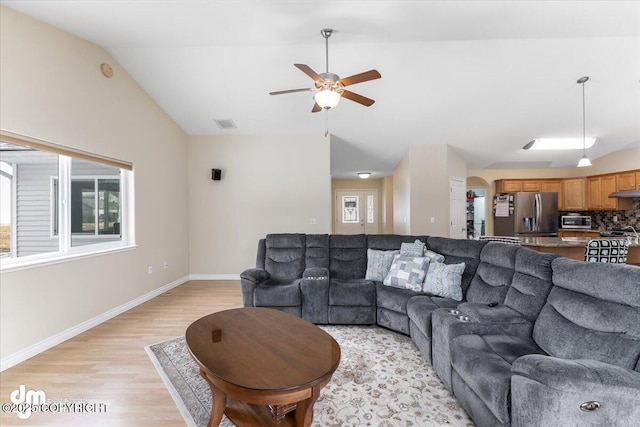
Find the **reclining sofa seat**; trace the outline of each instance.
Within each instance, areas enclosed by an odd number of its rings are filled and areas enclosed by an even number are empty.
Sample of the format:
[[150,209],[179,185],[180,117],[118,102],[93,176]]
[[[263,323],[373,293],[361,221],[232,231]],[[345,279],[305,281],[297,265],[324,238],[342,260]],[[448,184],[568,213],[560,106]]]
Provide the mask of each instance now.
[[376,324],[376,288],[373,282],[365,279],[367,264],[367,237],[364,233],[357,235],[331,235],[329,241],[329,284],[328,307],[328,324]]
[[[527,248],[521,248],[515,251],[515,264],[511,283],[504,297],[504,303],[495,305],[482,302],[466,302],[457,306],[455,314],[446,309],[434,310],[432,317],[432,366],[448,390],[452,391],[451,376],[450,343],[452,339],[460,335],[477,334],[483,335],[496,334],[505,334],[519,336],[530,336],[535,321],[547,298],[552,286],[552,274],[551,263],[558,255],[543,253]],[[500,251],[492,243],[483,249],[477,275],[495,284],[498,280],[490,280],[488,272],[492,270],[491,263],[499,262]],[[501,271],[505,281],[511,275],[506,262],[501,262],[502,266],[495,266],[496,272]],[[456,316],[465,316],[464,321]]]
[[457,336],[451,340],[452,389],[462,406],[479,426],[519,426],[574,425],[587,426],[636,425],[640,416],[640,284],[637,267],[624,265],[594,264],[557,257],[551,262],[553,286],[529,336],[525,337],[503,333],[487,335],[474,334]]
[[301,317],[301,310],[302,300],[300,292],[300,282],[305,269],[306,235],[302,234],[271,234],[266,236],[266,240],[259,242],[258,253],[256,263],[256,268],[244,271],[241,275],[241,284],[244,306],[251,307],[256,306],[273,308]]
[[[377,324],[387,328],[404,334],[409,336],[409,319],[407,313],[407,304],[409,299],[418,295],[425,295],[408,289],[403,289],[395,288],[383,285],[382,282],[375,282],[377,299]],[[368,249],[385,251],[394,250],[400,250],[402,243],[412,243],[418,240],[426,244],[428,236],[389,235],[368,235],[367,240],[367,245]]]
[[432,313],[439,308],[453,309],[466,300],[480,264],[481,254],[485,247],[489,244],[507,248],[507,252],[516,251],[518,247],[472,240],[460,240],[437,237],[428,237],[427,242],[427,249],[444,255],[446,264],[452,264],[465,263],[465,269],[462,276],[463,301],[459,301],[449,298],[424,295],[417,295],[407,301],[406,310],[409,322],[409,334],[429,364],[432,364],[431,344],[432,336]]

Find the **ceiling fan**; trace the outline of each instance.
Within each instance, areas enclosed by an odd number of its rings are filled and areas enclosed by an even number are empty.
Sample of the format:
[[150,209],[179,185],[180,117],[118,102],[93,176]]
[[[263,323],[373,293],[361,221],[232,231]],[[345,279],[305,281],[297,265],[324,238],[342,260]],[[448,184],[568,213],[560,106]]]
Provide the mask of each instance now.
[[328,61],[328,40],[334,30],[330,29],[324,29],[320,32],[325,39],[326,49],[326,72],[318,74],[308,66],[304,64],[295,64],[293,65],[313,79],[316,87],[270,92],[270,95],[277,95],[298,92],[302,92],[313,91],[317,92],[314,96],[315,103],[311,111],[314,113],[324,109],[328,110],[336,106],[342,97],[358,103],[367,107],[371,106],[376,101],[345,89],[348,86],[376,79],[381,78],[380,73],[375,69],[341,79],[338,75],[329,72]]

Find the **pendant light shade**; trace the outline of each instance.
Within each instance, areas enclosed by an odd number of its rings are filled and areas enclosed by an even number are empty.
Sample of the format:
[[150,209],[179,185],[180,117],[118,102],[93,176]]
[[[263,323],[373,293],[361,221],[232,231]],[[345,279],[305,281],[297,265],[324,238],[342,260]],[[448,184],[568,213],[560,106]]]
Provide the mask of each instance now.
[[579,161],[577,167],[585,167],[592,166],[592,164],[588,157],[585,154]]
[[588,75],[577,80],[577,83],[582,85],[582,97],[583,127],[583,154],[582,158],[578,161],[577,167],[585,167],[592,166],[590,159],[586,155],[586,129],[585,96],[585,87],[584,85],[589,79]]

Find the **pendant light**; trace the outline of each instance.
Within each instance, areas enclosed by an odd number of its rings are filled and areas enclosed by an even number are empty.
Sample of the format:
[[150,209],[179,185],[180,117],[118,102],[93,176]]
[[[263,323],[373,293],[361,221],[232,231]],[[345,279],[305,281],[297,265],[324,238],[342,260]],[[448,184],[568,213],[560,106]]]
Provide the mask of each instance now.
[[577,167],[585,167],[592,166],[592,163],[586,155],[586,130],[585,121],[586,123],[585,114],[585,87],[584,85],[589,79],[588,75],[577,80],[577,83],[582,85],[582,97],[583,127],[583,154],[582,158],[578,161]]

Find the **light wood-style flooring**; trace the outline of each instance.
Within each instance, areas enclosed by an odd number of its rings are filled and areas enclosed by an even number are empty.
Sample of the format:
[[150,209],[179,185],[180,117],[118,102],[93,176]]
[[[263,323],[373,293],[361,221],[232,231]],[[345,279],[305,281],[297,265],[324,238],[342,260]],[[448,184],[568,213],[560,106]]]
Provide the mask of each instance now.
[[91,402],[107,403],[107,413],[72,414],[68,413],[34,413],[28,420],[21,420],[14,414],[0,413],[0,426],[185,426],[185,422],[143,347],[182,335],[191,323],[201,317],[214,312],[243,306],[239,281],[191,281],[175,288],[104,323],[5,371],[0,374],[0,402],[9,404],[11,392],[23,383],[27,389],[41,389],[45,391],[48,399],[81,399]]

